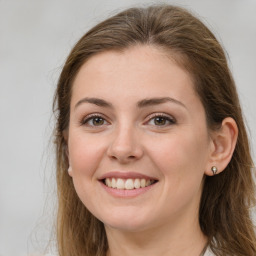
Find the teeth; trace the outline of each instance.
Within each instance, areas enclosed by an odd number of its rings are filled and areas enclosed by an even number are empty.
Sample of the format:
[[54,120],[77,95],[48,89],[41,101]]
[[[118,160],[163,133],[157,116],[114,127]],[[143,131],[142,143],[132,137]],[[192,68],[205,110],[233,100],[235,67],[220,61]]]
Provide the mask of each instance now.
[[110,187],[114,188],[118,187],[116,186],[116,182],[115,178],[112,178],[111,182],[111,186]]
[[112,186],[112,183],[110,179],[108,178],[107,177],[106,181],[105,181],[107,186],[110,187]]
[[134,183],[134,187],[137,189],[138,188],[140,188],[140,180],[139,179],[135,179]]
[[143,188],[148,186],[154,183],[154,181],[153,180],[139,179],[138,178],[134,179],[125,179],[117,178],[119,179],[111,178],[106,178],[105,181],[105,185],[112,188],[121,189],[131,190],[134,189]]
[[141,186],[143,189],[146,185],[146,180],[145,179],[141,179],[141,183],[140,181],[141,185]]
[[146,182],[145,186],[149,186],[151,184],[150,180],[146,180]]
[[119,189],[124,189],[125,187],[125,183],[123,179],[119,179],[118,177],[116,184],[116,188]]
[[125,182],[125,189],[131,189],[129,190],[134,189],[134,187],[133,180],[131,179],[127,179]]

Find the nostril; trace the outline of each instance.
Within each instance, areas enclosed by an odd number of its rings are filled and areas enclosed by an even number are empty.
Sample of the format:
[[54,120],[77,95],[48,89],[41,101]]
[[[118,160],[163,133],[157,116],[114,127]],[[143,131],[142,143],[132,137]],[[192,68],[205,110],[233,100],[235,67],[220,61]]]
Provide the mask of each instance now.
[[113,160],[117,160],[123,162],[127,162],[128,160],[128,162],[132,160],[135,160],[136,158],[137,157],[132,155],[130,156],[129,156],[125,157],[127,156],[121,157],[123,156],[118,156],[112,155],[110,158]]

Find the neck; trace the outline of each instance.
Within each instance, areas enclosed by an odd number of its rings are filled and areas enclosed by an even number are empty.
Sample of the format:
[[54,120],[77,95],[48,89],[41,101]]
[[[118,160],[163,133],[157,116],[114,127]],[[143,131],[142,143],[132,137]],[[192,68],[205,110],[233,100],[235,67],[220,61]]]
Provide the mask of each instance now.
[[199,256],[204,249],[208,239],[202,234],[198,220],[190,223],[183,223],[182,228],[180,224],[165,225],[161,227],[154,228],[136,232],[131,232],[114,229],[106,226],[106,230],[109,246],[108,256],[117,256],[121,255],[126,256],[132,256],[136,255],[143,256],[156,256],[154,255],[163,256]]

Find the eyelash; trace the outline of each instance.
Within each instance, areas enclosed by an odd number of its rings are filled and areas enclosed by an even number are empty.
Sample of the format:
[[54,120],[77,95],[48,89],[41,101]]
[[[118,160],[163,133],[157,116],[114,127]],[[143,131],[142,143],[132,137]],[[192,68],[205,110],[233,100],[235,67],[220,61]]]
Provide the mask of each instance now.
[[107,125],[105,124],[109,122],[106,121],[106,117],[105,119],[101,114],[92,114],[88,116],[87,117],[82,119],[80,122],[81,125],[86,125],[90,127],[97,127],[97,125],[89,124],[89,122],[95,120],[97,118],[103,119],[101,120],[105,123],[101,125],[98,126]]
[[[156,113],[149,115],[146,122],[144,123],[153,126],[159,126],[159,128],[168,126],[176,124],[176,120],[168,115],[161,113]],[[84,118],[80,121],[80,125],[85,125],[91,127],[101,127],[104,125],[109,124],[105,117],[100,114],[92,114]],[[103,124],[98,125],[90,124],[88,123],[91,121],[93,122],[97,117],[103,121]],[[156,122],[156,118],[161,118],[166,122],[167,120],[168,124],[165,123],[164,125],[157,125],[155,122]],[[154,123],[155,124],[150,124],[150,121],[154,121]]]
[[[152,126],[157,126],[155,127],[159,126],[159,128],[168,126],[176,124],[176,122],[175,118],[171,117],[171,116],[161,113],[155,113],[149,116],[147,121],[145,122],[148,124],[151,122],[149,121],[154,121],[154,125],[153,123]],[[156,122],[156,118],[160,118],[159,117],[163,119],[166,123],[167,120],[168,124],[165,123],[164,125],[156,125],[155,120]]]

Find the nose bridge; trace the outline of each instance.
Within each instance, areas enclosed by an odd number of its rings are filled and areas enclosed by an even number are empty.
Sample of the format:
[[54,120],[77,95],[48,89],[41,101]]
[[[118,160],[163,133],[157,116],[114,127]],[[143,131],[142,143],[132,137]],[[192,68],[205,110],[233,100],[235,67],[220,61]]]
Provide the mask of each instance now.
[[138,130],[136,126],[131,122],[129,122],[126,120],[123,122],[121,122],[117,124],[113,132],[113,136],[110,144],[109,147],[108,153],[110,157],[116,159],[120,161],[128,161],[133,159],[137,159],[141,157],[143,153],[142,148],[140,144],[140,140],[138,138]]

